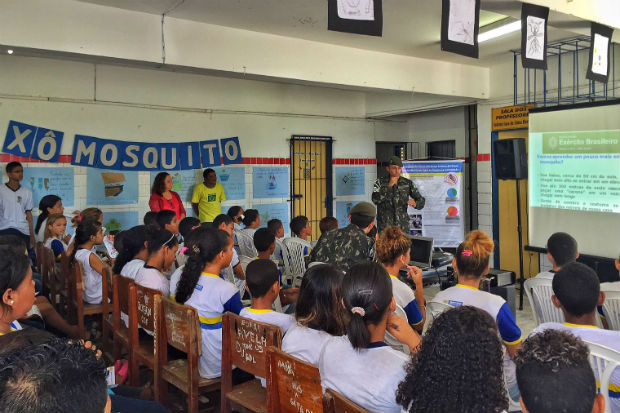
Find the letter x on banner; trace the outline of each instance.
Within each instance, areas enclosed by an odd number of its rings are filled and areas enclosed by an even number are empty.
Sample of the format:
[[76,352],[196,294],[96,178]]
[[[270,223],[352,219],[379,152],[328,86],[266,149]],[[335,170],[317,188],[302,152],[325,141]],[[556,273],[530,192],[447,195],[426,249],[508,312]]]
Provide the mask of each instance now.
[[382,36],[382,28],[383,24],[382,13],[382,0],[328,0],[328,30],[376,36]]

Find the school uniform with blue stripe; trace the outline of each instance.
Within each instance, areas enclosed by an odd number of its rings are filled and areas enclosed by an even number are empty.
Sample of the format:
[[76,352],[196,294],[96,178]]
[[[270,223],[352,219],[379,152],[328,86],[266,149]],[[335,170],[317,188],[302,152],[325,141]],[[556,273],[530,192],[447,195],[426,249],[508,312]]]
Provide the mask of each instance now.
[[218,274],[202,273],[191,296],[185,303],[193,307],[197,310],[202,331],[202,353],[199,365],[199,374],[205,378],[215,378],[221,376],[222,332],[222,316],[227,310],[238,315],[243,308],[238,289],[232,284],[221,279]]
[[[10,323],[10,332],[19,331],[17,330],[22,330],[22,328],[20,324],[16,320]],[[4,334],[5,333],[0,333],[0,336]]]
[[395,276],[390,274],[391,282],[392,280],[393,295],[397,304],[404,310],[409,324],[416,326],[423,322],[423,316],[420,310],[413,290],[405,283],[400,280]]

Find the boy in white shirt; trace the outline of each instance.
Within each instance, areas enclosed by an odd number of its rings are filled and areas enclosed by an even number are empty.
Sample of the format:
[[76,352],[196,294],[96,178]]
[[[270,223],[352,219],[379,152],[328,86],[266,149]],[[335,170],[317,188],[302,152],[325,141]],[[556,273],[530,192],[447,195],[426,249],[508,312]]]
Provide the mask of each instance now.
[[563,232],[558,232],[553,234],[548,238],[547,245],[547,257],[553,267],[551,270],[542,272],[536,275],[536,278],[543,279],[553,279],[555,273],[561,269],[565,265],[576,260],[579,257],[577,241],[570,235]]
[[296,216],[291,220],[290,225],[292,236],[301,239],[305,246],[303,253],[305,257],[310,254],[312,248],[311,243],[307,241],[307,238],[312,235],[312,231],[309,220],[306,216]]
[[19,183],[23,178],[23,166],[18,162],[9,162],[6,166],[6,172],[9,179],[6,184],[0,186],[0,235],[16,235],[23,239],[30,248],[35,245],[32,213],[33,205],[33,192]]
[[[554,294],[552,298],[553,304],[562,310],[566,321],[562,323],[549,322],[540,325],[531,333],[533,334],[550,329],[562,330],[570,332],[581,339],[603,345],[620,352],[620,331],[598,329],[596,325],[597,305],[602,305],[605,297],[604,293],[600,292],[600,286],[598,277],[594,270],[583,264],[575,262],[566,265],[554,276],[553,283]],[[620,413],[620,367],[612,373],[609,391],[612,412]]]

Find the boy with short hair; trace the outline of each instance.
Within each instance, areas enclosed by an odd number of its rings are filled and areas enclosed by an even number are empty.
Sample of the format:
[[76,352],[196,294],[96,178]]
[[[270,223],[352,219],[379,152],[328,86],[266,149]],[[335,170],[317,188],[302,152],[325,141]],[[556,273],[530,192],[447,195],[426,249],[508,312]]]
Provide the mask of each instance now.
[[[237,252],[235,248],[233,248],[233,255],[230,266],[233,271],[235,279],[235,284],[240,290],[243,297],[243,294],[246,277]],[[219,229],[225,231],[233,238],[234,233],[234,221],[228,214],[219,214],[213,221],[213,228]],[[228,270],[224,270],[220,275],[223,279],[228,280],[226,272]]]
[[335,217],[329,216],[322,218],[319,223],[319,227],[321,234],[334,229],[338,229],[338,221]]
[[156,220],[160,228],[167,230],[173,234],[177,236],[179,235],[179,222],[174,211],[170,210],[162,210],[157,213]]
[[281,271],[283,268],[283,257],[281,241],[285,237],[284,227],[282,221],[276,218],[267,221],[267,227],[274,235],[276,239],[275,245],[275,249],[273,253],[271,258],[278,261],[278,266]]
[[280,285],[277,267],[271,260],[259,258],[249,263],[246,269],[246,289],[250,293],[252,300],[252,307],[244,308],[240,313],[241,316],[261,322],[269,323],[279,326],[285,334],[288,329],[295,321],[291,315],[277,312],[272,309],[273,305],[280,293]]
[[515,358],[517,380],[521,395],[520,400],[523,412],[538,413],[561,412],[588,413],[604,412],[605,401],[602,395],[597,393],[596,379],[588,360],[589,350],[586,344],[582,340],[567,332],[555,330],[547,330],[533,335],[524,341],[523,346],[518,352]]
[[304,245],[304,249],[303,253],[304,257],[310,254],[312,247],[310,243],[305,239],[312,234],[310,223],[307,217],[301,215],[295,217],[291,220],[290,227],[292,233],[292,237],[300,239]]
[[253,239],[254,245],[257,251],[259,259],[269,259],[275,250],[275,235],[267,228],[259,228],[254,234]]
[[0,185],[0,235],[16,235],[23,239],[29,248],[35,245],[32,213],[33,205],[33,195],[31,190],[21,185],[20,182],[23,178],[23,166],[18,162],[9,162],[6,166],[6,171],[9,181],[4,185]]
[[576,260],[579,256],[577,242],[572,236],[567,233],[561,232],[556,232],[549,237],[547,243],[547,256],[553,267],[552,270],[542,272],[536,275],[536,278],[549,279],[553,279],[555,273],[561,269],[565,265]]
[[[599,329],[596,324],[597,306],[603,304],[605,296],[600,290],[599,280],[596,272],[589,267],[581,263],[574,262],[565,265],[555,275],[553,279],[553,288],[554,294],[552,298],[553,304],[564,313],[565,323],[550,322],[539,325],[532,333],[533,334],[549,329],[568,331],[581,339],[603,345],[616,351],[620,351],[620,331]],[[611,400],[611,412],[620,413],[620,367],[612,373],[609,395]]]

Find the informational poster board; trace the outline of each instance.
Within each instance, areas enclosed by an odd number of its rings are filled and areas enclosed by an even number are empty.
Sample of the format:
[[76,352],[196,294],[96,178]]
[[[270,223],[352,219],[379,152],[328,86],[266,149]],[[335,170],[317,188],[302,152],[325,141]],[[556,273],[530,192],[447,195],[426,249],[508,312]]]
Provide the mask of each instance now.
[[350,211],[354,205],[361,201],[336,201],[336,213],[335,217],[338,221],[339,228],[347,227],[350,223],[349,219]]
[[87,205],[114,205],[137,204],[138,200],[138,172],[132,171],[124,171],[104,170],[92,168],[87,168]]
[[112,212],[106,211],[103,214],[103,221],[107,234],[111,231],[122,231],[127,230],[137,225],[141,224],[138,211],[116,211]]
[[216,171],[217,178],[224,188],[226,194],[226,198],[228,201],[233,200],[245,200],[245,167],[230,167],[226,166],[224,167],[220,167],[212,168]]
[[410,234],[434,238],[434,245],[438,247],[456,247],[464,240],[463,179],[464,160],[451,160],[449,161],[425,161],[403,162],[402,175],[415,183],[419,191],[426,201],[424,208],[420,211],[409,206],[408,211],[410,218]]
[[29,167],[24,169],[24,176],[21,184],[33,192],[33,203],[38,213],[38,204],[42,197],[50,194],[59,196],[65,206],[70,206],[74,205],[74,171],[72,167],[62,167],[58,168],[52,167]]
[[359,195],[365,195],[365,168],[363,167],[349,166],[335,167],[335,176],[336,196]]
[[[195,170],[179,170],[175,171],[164,171],[169,173],[172,179],[172,190],[178,193],[183,202],[191,202],[191,200],[194,188],[197,183],[202,182],[202,177],[198,178]],[[156,176],[161,171],[152,171],[150,174],[151,187]]]
[[289,198],[289,167],[254,167],[252,171],[253,198]]

